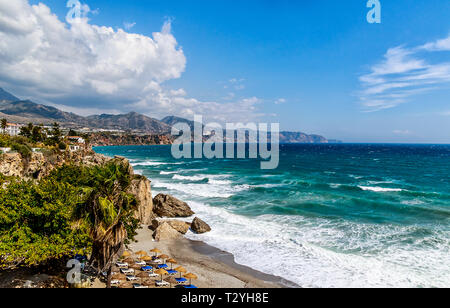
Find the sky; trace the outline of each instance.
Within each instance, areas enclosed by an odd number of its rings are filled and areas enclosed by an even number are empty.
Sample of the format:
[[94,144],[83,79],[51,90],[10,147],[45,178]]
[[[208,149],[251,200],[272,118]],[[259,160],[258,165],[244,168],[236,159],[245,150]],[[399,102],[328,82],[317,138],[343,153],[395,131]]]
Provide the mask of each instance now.
[[82,0],[78,16],[69,11],[78,0],[0,0],[0,86],[18,96],[80,114],[140,112],[157,119],[171,114],[193,119],[194,114],[204,115],[205,121],[280,123],[282,130],[321,134],[328,138],[354,142],[450,143],[450,0],[381,0],[381,23],[367,23],[367,0],[313,0],[292,1],[246,0],[242,1],[224,0],[207,1],[199,0],[138,0],[122,1]]

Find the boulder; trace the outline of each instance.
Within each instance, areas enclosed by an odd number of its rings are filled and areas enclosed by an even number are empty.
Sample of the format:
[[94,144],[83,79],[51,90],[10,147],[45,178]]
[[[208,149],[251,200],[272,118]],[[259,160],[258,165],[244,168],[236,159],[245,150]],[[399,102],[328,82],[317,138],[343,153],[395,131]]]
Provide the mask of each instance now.
[[165,223],[169,224],[172,228],[176,230],[183,235],[187,233],[191,225],[190,223],[182,221],[174,220],[163,220],[153,219],[149,227],[149,229],[155,231],[161,224]]
[[171,220],[166,222],[173,228],[183,235],[187,233],[190,227],[190,224],[183,221]]
[[211,227],[205,222],[197,217],[193,220],[193,221],[191,225],[191,229],[194,233],[201,234],[206,233],[211,231]]
[[156,241],[171,240],[176,239],[182,235],[178,232],[178,231],[171,227],[169,223],[163,221],[155,231],[153,234],[153,236]]
[[172,196],[163,194],[159,194],[153,199],[154,213],[161,217],[175,218],[176,217],[189,217],[195,214],[191,209],[188,204]]

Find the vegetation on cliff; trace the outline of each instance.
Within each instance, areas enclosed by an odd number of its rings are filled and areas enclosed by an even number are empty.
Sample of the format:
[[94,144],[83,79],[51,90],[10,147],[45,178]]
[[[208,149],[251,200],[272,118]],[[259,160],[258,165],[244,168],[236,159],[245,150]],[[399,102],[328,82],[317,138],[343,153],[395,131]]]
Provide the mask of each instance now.
[[132,175],[129,171],[129,166],[112,161],[104,165],[91,167],[67,165],[55,170],[48,176],[38,182],[19,180],[13,180],[5,187],[0,187],[0,269],[39,265],[69,257],[82,252],[91,254],[91,263],[96,265],[98,271],[109,271],[113,261],[125,244],[135,236],[139,223],[134,217],[137,206],[137,202],[134,196],[126,192],[132,180]]

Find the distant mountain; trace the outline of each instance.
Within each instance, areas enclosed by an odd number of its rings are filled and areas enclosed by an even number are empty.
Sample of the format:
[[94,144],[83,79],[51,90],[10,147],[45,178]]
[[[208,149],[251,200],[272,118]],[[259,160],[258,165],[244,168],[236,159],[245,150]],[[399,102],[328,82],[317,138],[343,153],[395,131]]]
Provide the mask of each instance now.
[[7,93],[4,89],[0,88],[0,102],[5,101],[19,101],[20,99],[16,97],[8,92]]
[[135,112],[132,112],[127,114],[121,115],[110,115],[106,114],[89,116],[87,119],[91,127],[110,129],[133,130],[138,130],[144,132],[150,132],[156,134],[163,134],[170,133],[172,127],[163,122],[149,117]]
[[[194,127],[194,121],[174,116],[169,116],[159,120],[135,112],[131,112],[127,114],[115,115],[106,114],[84,117],[71,113],[62,111],[54,107],[38,104],[28,100],[21,100],[11,94],[0,88],[0,118],[5,118],[9,121],[24,124],[28,122],[48,124],[54,122],[58,122],[67,126],[78,128],[83,127],[87,127],[101,129],[131,130],[150,135],[163,135],[170,134],[172,127],[178,123],[186,123],[193,131]],[[299,132],[280,132],[280,143],[328,143],[329,141],[322,136],[316,135],[310,135]]]
[[304,133],[298,132],[281,132],[280,135],[280,143],[328,143],[328,141],[325,137],[318,135],[308,135]]
[[0,103],[0,112],[7,115],[20,117],[30,119],[43,119],[49,121],[55,121],[60,122],[81,124],[82,125],[87,123],[85,118],[72,113],[64,112],[56,108],[35,103],[28,100],[22,101],[4,101]]

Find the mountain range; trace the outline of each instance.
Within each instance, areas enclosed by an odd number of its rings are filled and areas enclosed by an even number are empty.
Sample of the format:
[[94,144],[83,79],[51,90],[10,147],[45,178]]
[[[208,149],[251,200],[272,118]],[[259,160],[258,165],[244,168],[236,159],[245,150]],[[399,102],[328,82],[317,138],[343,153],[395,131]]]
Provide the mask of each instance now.
[[[0,88],[0,118],[5,118],[9,121],[23,124],[31,122],[35,124],[48,124],[57,122],[64,126],[74,128],[80,128],[84,127],[96,129],[121,130],[128,131],[136,131],[140,133],[152,135],[159,135],[170,134],[172,126],[178,123],[187,123],[193,130],[194,122],[186,119],[174,116],[169,116],[160,120],[141,114],[133,112],[117,115],[104,114],[84,117],[73,113],[62,111],[54,107],[35,103],[29,100],[21,100],[15,96]],[[280,142],[289,143],[328,143],[327,139],[318,135],[310,135],[298,132],[282,132],[280,135]]]

